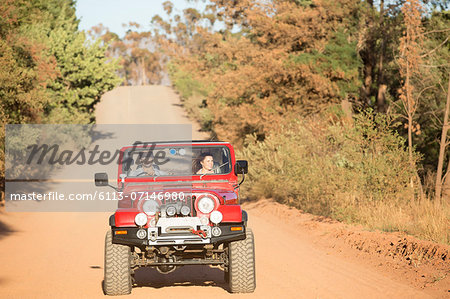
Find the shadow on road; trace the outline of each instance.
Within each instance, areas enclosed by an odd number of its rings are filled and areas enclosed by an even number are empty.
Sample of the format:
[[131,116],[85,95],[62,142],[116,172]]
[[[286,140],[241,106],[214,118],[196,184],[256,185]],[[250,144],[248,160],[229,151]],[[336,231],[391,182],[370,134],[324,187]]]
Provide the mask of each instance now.
[[[205,266],[185,266],[176,270],[172,273],[164,275],[160,273],[154,268],[141,268],[135,271],[135,283],[132,288],[162,288],[176,286],[209,286],[218,287],[227,290],[228,285],[224,280],[224,273],[222,270]],[[104,280],[101,280],[101,286],[104,294],[105,294],[104,287]]]
[[[15,232],[10,226],[0,220],[0,239],[1,239]],[[0,218],[2,214],[3,213],[0,213]]]
[[227,290],[227,285],[224,280],[224,273],[222,270],[215,268],[211,268],[207,266],[185,266],[176,270],[172,273],[164,275],[159,273],[155,268],[141,268],[136,271],[135,276],[136,287],[144,287],[161,288],[173,286],[212,286],[221,288]]

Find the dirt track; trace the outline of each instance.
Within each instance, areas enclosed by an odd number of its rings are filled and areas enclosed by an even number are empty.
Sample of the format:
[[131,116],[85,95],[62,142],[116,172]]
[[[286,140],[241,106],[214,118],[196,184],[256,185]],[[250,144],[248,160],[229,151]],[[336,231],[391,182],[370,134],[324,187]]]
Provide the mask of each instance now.
[[[298,212],[270,201],[245,204],[256,239],[256,259],[257,287],[255,293],[243,296],[250,298],[426,298],[450,296],[442,284],[449,282],[445,278],[428,288],[420,289],[427,277],[421,280],[421,268],[414,268],[388,258],[365,254],[342,243],[331,232],[340,224],[319,222],[309,218],[302,222],[303,216]],[[0,298],[96,298],[105,297],[102,292],[104,239],[109,213],[10,213],[0,212]],[[98,123],[189,123],[180,106],[176,95],[167,87],[156,86],[152,87],[122,87],[106,95],[97,108]],[[185,267],[165,276],[151,269],[145,269],[138,272],[136,277],[138,285],[128,297],[139,298],[159,297],[164,298],[211,298],[240,297],[228,294],[221,270],[204,266]],[[194,124],[193,139],[205,138]]]

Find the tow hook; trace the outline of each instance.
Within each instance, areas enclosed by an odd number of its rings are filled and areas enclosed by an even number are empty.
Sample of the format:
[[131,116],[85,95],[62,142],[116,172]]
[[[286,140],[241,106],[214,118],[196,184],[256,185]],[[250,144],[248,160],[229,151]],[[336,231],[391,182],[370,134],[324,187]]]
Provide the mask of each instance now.
[[198,230],[190,229],[191,233],[195,234],[203,238],[206,238],[207,236],[206,232],[202,230]]

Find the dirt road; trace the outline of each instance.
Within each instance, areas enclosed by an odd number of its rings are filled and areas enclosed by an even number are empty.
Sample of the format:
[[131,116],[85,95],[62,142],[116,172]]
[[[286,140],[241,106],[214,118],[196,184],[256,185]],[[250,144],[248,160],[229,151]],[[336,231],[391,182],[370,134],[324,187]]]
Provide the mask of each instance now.
[[[245,204],[256,239],[256,259],[257,287],[255,293],[242,296],[248,298],[420,298],[445,297],[449,293],[421,290],[418,283],[411,281],[414,277],[414,269],[402,267],[395,269],[395,263],[384,263],[383,259],[367,259],[365,255],[359,255],[356,250],[335,245],[328,228],[309,220],[302,223],[298,222],[301,217],[299,212],[269,201]],[[102,291],[104,239],[109,213],[8,213],[1,211],[0,216],[0,298],[104,298]],[[97,108],[98,123],[188,123],[177,97],[169,88],[160,86],[146,87],[121,87],[107,94]],[[190,265],[165,276],[151,269],[139,270],[136,276],[138,285],[128,297],[139,298],[157,297],[162,298],[240,298],[240,295],[232,295],[227,292],[221,269]],[[193,139],[205,138],[204,134],[197,132],[198,126],[193,126]]]

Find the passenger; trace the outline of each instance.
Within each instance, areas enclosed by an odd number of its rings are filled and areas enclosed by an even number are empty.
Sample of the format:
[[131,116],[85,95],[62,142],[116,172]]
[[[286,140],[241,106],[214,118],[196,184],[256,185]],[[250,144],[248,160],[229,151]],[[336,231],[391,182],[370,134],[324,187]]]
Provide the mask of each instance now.
[[196,164],[195,166],[197,170],[198,171],[193,171],[197,174],[210,174],[214,173],[213,169],[214,163],[213,157],[211,153],[203,153],[199,155],[199,156],[196,160]]

